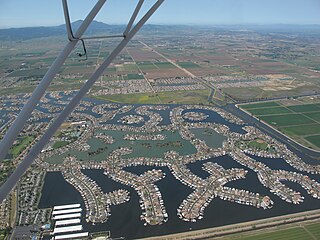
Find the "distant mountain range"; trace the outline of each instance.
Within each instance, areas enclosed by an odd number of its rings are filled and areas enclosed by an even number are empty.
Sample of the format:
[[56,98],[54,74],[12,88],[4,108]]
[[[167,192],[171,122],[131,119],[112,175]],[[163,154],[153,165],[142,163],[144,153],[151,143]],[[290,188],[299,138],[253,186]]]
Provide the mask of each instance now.
[[[66,35],[66,28],[65,24],[57,26],[41,27],[30,27],[18,28],[0,29],[0,40],[26,40],[35,38],[57,36],[62,35]],[[125,25],[112,25],[106,24],[102,22],[97,21],[93,21],[90,25],[85,34],[87,35],[106,34],[120,34],[125,30]],[[149,25],[145,25],[142,30],[149,31],[168,30],[178,26]],[[84,20],[79,20],[72,23],[72,27],[74,34],[76,31],[83,21]],[[182,26],[179,27],[182,28]]]
[[[45,37],[64,35],[66,35],[66,27],[64,23],[63,25],[46,27],[32,27],[18,28],[0,29],[0,40],[26,40],[34,38]],[[85,33],[89,35],[101,32],[107,32],[111,33],[117,30],[123,29],[123,26],[116,25],[110,25],[97,21],[93,21]],[[83,21],[79,20],[72,23],[72,28],[74,33]]]
[[[197,26],[175,25],[153,25],[147,24],[142,28],[142,32],[153,32],[174,33],[176,34],[191,31],[195,32],[199,30],[202,31],[225,31],[244,30],[268,33],[274,32],[275,33],[284,33],[293,32],[303,34],[310,34],[319,35],[320,31],[320,25],[287,25],[283,24],[273,25],[228,25],[206,26]],[[32,27],[18,28],[0,29],[0,40],[17,41],[43,37],[66,36],[66,28],[65,24],[57,26],[43,27]],[[126,25],[110,25],[97,21],[93,21],[90,25],[85,34],[86,35],[97,35],[120,34],[124,31]],[[75,32],[84,20],[79,20],[72,23],[73,32]]]

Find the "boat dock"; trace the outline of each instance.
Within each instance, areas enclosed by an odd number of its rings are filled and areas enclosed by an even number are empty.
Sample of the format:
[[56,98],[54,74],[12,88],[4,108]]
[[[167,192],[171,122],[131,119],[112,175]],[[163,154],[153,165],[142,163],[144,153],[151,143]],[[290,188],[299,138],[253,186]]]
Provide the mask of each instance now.
[[59,239],[88,239],[89,232],[83,232],[83,227],[81,223],[82,209],[80,204],[76,203],[77,204],[72,204],[56,206],[53,207],[52,216],[52,220],[54,224],[53,232],[51,232],[52,240]]

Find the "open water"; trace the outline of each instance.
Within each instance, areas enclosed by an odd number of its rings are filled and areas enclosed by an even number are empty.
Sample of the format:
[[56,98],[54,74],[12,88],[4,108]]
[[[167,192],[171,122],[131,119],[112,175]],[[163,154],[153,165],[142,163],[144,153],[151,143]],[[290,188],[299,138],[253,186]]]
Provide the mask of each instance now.
[[[211,161],[219,164],[225,168],[242,168],[248,170],[248,172],[245,179],[230,182],[225,186],[247,190],[270,196],[274,202],[274,207],[268,210],[258,209],[253,207],[230,202],[215,198],[205,210],[203,219],[199,220],[195,223],[185,222],[178,218],[177,213],[177,209],[181,203],[193,190],[176,180],[166,167],[159,168],[142,166],[138,167],[129,167],[124,170],[137,174],[141,174],[151,169],[160,169],[167,174],[165,178],[156,183],[161,192],[169,218],[168,222],[164,223],[159,226],[144,226],[144,222],[139,219],[142,212],[139,205],[139,198],[136,192],[132,188],[113,181],[103,174],[103,170],[83,170],[83,172],[98,183],[105,193],[119,189],[127,189],[130,193],[130,201],[126,203],[115,206],[111,206],[111,216],[107,223],[93,225],[82,219],[82,224],[85,230],[90,232],[105,231],[111,231],[111,237],[123,237],[130,239],[169,234],[213,227],[282,215],[320,208],[320,201],[313,198],[298,184],[284,182],[289,186],[303,194],[305,200],[302,204],[298,205],[289,204],[273,194],[259,182],[256,173],[249,169],[239,164],[228,156],[219,157],[189,164],[188,166],[192,172],[203,178],[210,176],[206,171],[202,170],[202,165],[206,162]],[[65,181],[60,172],[51,172],[46,175],[41,199],[39,205],[40,208],[46,208],[64,204],[81,203],[84,209],[84,203],[79,193],[69,184]],[[254,157],[257,161],[261,161],[267,165],[272,169],[281,169],[299,172],[286,163],[283,159],[271,159]],[[209,115],[208,121],[228,125],[232,131],[246,133],[240,126],[227,122],[217,114],[203,110],[198,110]],[[318,181],[320,180],[320,175],[306,174]],[[169,124],[169,119],[166,113],[162,124]]]

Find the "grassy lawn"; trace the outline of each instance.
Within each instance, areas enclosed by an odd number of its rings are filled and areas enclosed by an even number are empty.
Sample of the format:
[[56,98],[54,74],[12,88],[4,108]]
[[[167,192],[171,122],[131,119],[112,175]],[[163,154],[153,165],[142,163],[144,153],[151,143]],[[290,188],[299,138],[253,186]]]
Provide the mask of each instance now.
[[53,149],[57,149],[65,146],[69,144],[69,142],[65,141],[59,141],[55,142],[53,146],[52,145]]
[[133,104],[158,104],[160,103],[159,99],[155,94],[151,93],[140,93],[138,94],[125,94],[127,95],[120,94],[116,95],[96,96],[92,98],[109,101],[115,102]]
[[26,137],[18,138],[19,143],[13,146],[11,150],[10,149],[9,153],[12,154],[13,158],[16,158],[30,143],[34,140],[34,136],[24,136]]
[[260,98],[269,97],[270,97],[265,91],[258,87],[252,87],[240,88],[234,87],[230,87],[228,88],[222,88],[223,92],[234,98],[238,100],[239,100],[258,99]]
[[180,104],[207,104],[208,102],[208,97],[210,93],[210,90],[197,90],[193,91],[182,91],[168,92],[164,92],[158,93],[159,97],[160,98],[162,103],[169,104],[173,103]]
[[257,149],[266,150],[268,146],[268,143],[264,142],[260,140],[256,140],[254,141],[250,141],[248,144],[248,146],[252,147]]

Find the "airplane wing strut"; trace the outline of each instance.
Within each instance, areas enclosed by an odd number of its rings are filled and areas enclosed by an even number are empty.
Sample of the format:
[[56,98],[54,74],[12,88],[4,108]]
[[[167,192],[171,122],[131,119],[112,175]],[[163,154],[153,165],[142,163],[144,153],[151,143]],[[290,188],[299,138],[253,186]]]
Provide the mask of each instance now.
[[[124,32],[121,36],[123,38],[95,72],[90,77],[76,94],[65,108],[52,123],[44,134],[36,144],[31,149],[27,155],[7,180],[0,188],[0,203],[4,200],[41,151],[61,125],[73,111],[85,95],[110,64],[147,21],[161,5],[165,0],[157,0],[154,4],[137,23],[133,26],[134,23],[144,1],[145,0],[139,0],[139,1],[134,11]],[[63,4],[69,42],[56,59],[37,87],[32,94],[28,101],[24,106],[14,122],[5,135],[0,143],[0,160],[4,158],[16,138],[38,103],[53,79],[63,64],[78,42],[88,38],[81,38],[85,31],[107,0],[99,0],[90,12],[74,35],[72,32],[68,8],[66,0],[62,0]],[[101,38],[115,37],[119,37],[119,35],[114,36],[107,36]]]

